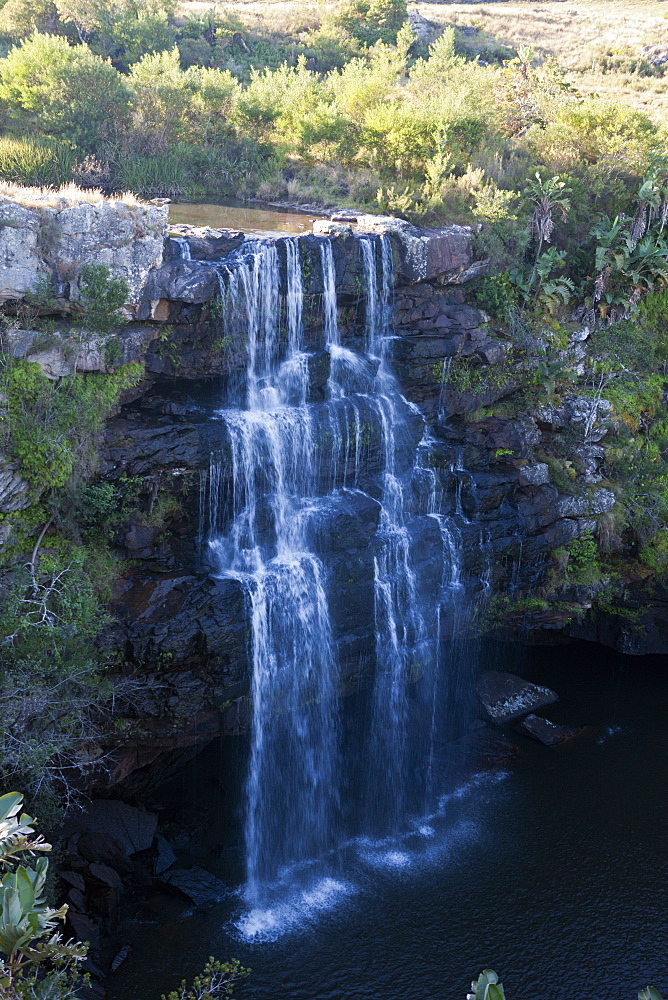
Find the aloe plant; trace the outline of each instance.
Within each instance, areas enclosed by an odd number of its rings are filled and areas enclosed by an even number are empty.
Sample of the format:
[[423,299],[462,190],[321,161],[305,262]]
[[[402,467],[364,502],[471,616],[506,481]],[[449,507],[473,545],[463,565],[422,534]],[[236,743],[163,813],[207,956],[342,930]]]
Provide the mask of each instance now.
[[[62,1000],[73,995],[75,980],[69,973],[86,957],[87,946],[72,940],[65,941],[58,927],[67,914],[67,904],[55,909],[46,902],[44,893],[49,861],[42,855],[52,847],[34,833],[33,818],[21,811],[23,796],[16,791],[0,796],[0,868],[6,869],[0,881],[0,996],[9,1000]],[[39,854],[32,867],[23,862]]]
[[467,1000],[505,1000],[505,995],[503,987],[499,982],[497,974],[494,970],[487,969],[482,971],[478,979],[473,981],[471,985],[472,992],[467,995]]
[[[498,976],[494,970],[487,969],[482,971],[478,979],[473,981],[471,985],[472,992],[468,994],[466,1000],[505,1000],[505,993],[502,985],[498,980]],[[655,987],[649,986],[638,993],[638,1000],[663,1000],[662,996]]]

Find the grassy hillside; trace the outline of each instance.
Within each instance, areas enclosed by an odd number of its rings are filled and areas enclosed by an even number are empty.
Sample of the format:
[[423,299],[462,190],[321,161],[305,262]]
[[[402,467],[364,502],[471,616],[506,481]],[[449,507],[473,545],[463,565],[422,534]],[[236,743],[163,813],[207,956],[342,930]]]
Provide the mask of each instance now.
[[[539,58],[554,58],[567,73],[567,79],[585,95],[595,94],[605,100],[620,101],[646,113],[659,124],[668,124],[668,63],[665,77],[662,68],[651,69],[638,63],[645,45],[668,45],[668,2],[664,0],[548,0],[542,3],[535,0],[494,0],[486,3],[419,3],[409,5],[436,25],[474,26],[511,47],[531,44]],[[336,8],[335,2],[314,4],[305,0],[236,0],[215,5],[222,12],[235,15],[253,30],[292,36],[315,27]],[[196,0],[182,5],[181,10],[186,16],[211,10],[212,4]]]
[[415,7],[431,21],[459,25],[475,25],[513,46],[532,45],[539,56],[556,58],[560,65],[568,71],[568,79],[584,94],[594,93],[607,100],[622,101],[646,113],[659,123],[668,122],[668,76],[645,76],[646,67],[636,65],[644,45],[668,45],[668,4],[663,0],[579,0],[542,3],[522,2],[439,4],[420,4]]

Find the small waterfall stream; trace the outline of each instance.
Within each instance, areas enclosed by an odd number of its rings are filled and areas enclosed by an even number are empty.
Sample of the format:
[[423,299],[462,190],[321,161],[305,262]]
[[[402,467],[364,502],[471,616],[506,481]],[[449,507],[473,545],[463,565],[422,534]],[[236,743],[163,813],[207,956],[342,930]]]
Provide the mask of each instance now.
[[[234,263],[219,270],[226,306],[248,328],[245,404],[219,411],[230,456],[213,455],[208,479],[209,555],[217,574],[241,580],[249,602],[252,630],[251,740],[245,812],[246,898],[251,907],[265,906],[273,886],[298,866],[328,857],[353,836],[382,837],[399,833],[413,815],[434,805],[433,751],[442,734],[443,652],[452,615],[443,612],[461,592],[461,549],[456,523],[440,512],[436,475],[424,463],[431,450],[418,409],[402,396],[390,362],[393,262],[389,237],[361,236],[358,241],[365,290],[365,348],[363,354],[342,346],[337,311],[335,263],[330,240],[320,243],[323,293],[320,298],[323,348],[331,358],[324,402],[310,402],[309,354],[303,347],[304,286],[297,239],[251,244]],[[345,682],[326,543],[330,513],[361,499],[378,513],[372,552],[375,658],[368,727],[355,749],[356,765],[365,776],[355,802],[341,800],[349,795],[340,699]],[[417,564],[430,544],[440,572],[433,588],[422,580]],[[414,477],[426,481],[428,496],[418,515],[407,500]]]

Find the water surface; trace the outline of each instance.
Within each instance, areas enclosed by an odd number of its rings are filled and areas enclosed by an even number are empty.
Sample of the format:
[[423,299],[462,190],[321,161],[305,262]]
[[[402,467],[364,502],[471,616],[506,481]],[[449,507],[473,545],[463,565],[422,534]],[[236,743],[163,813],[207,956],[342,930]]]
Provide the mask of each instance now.
[[316,216],[263,207],[252,207],[243,202],[226,204],[177,202],[169,205],[169,222],[174,225],[182,224],[241,230],[250,235],[265,235],[279,232],[285,235],[289,235],[312,232],[313,222],[321,216]]
[[[585,643],[576,646],[536,650],[524,661],[518,646],[493,651],[496,664],[555,687],[563,700],[545,711],[554,721],[588,725],[580,737],[558,748],[544,748],[518,736],[519,756],[493,769],[457,777],[437,814],[416,824],[413,834],[380,843],[354,841],[324,868],[289,872],[276,891],[277,905],[254,915],[237,894],[205,913],[158,894],[149,897],[124,924],[120,941],[134,942],[134,953],[112,980],[111,1000],[156,1000],[183,977],[196,973],[208,956],[237,957],[254,971],[237,992],[241,1000],[463,1000],[469,980],[484,966],[498,969],[510,1000],[525,1000],[537,994],[552,1000],[588,1000],[604,996],[632,1000],[648,982],[668,993],[666,945],[668,930],[668,728],[664,717],[668,696],[668,657],[630,658]],[[194,834],[183,863],[199,862],[235,887],[242,882],[240,792],[247,751],[242,740],[227,740],[205,751],[161,797],[165,815],[189,823]],[[350,727],[365,723],[353,698],[346,702]]]

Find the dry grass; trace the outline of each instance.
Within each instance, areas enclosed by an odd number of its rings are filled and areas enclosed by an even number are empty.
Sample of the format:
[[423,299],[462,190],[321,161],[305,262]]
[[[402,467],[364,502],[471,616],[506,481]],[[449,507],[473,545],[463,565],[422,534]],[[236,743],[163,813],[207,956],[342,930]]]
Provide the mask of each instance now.
[[648,114],[659,124],[668,125],[668,77],[643,77],[633,73],[615,72],[601,73],[596,66],[602,55],[626,54],[638,57],[644,45],[668,45],[668,0],[570,0],[539,2],[532,0],[508,0],[510,2],[417,4],[417,9],[431,21],[442,24],[474,25],[512,46],[533,45],[539,57],[553,56],[567,71],[567,79],[583,94],[595,94],[606,100],[625,103]]
[[141,202],[133,193],[127,192],[108,199],[99,189],[83,189],[72,183],[63,186],[58,189],[50,188],[24,186],[0,180],[0,200],[10,201],[32,209],[51,208],[61,209],[69,205],[86,202],[94,205],[110,201],[121,202],[129,208],[139,210],[148,210],[151,206]]

